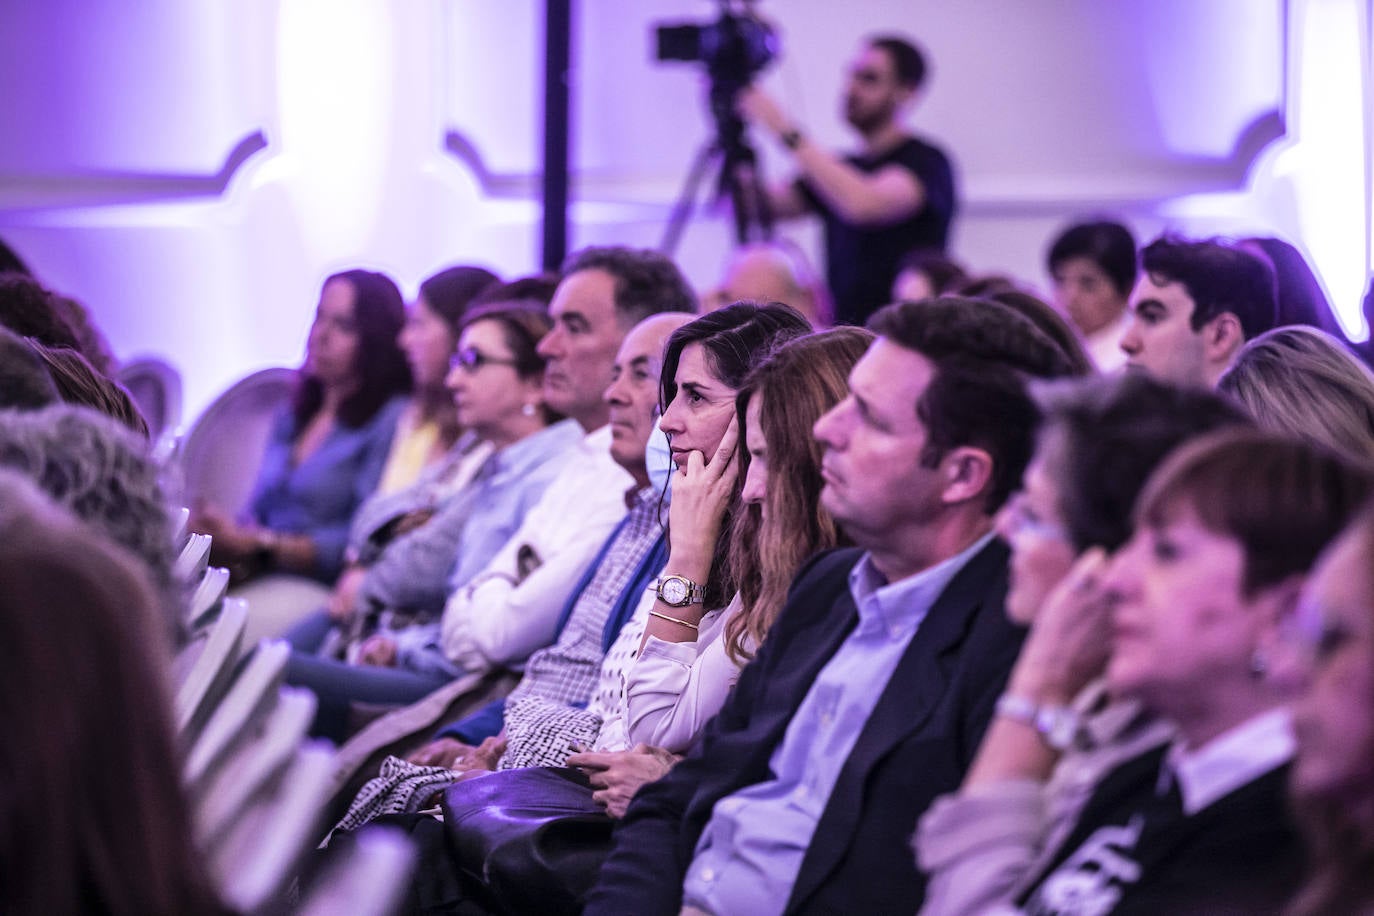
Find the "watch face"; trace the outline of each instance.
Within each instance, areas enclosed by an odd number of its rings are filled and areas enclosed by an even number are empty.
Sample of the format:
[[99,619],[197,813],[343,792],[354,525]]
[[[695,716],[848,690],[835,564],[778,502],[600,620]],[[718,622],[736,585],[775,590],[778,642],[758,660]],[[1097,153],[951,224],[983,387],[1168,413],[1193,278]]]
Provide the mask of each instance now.
[[688,590],[686,585],[680,578],[668,578],[663,581],[660,590],[660,596],[669,604],[674,606],[685,604],[688,596]]
[[1040,728],[1050,746],[1058,750],[1066,750],[1070,748],[1077,736],[1078,724],[1077,718],[1070,710],[1059,708],[1043,711]]

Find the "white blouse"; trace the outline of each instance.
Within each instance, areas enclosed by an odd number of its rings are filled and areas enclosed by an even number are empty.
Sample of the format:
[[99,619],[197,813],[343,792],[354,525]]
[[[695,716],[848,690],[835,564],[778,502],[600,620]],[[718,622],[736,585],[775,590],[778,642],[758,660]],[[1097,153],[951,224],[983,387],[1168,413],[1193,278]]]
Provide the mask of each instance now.
[[670,642],[651,636],[625,675],[625,716],[630,746],[641,743],[665,748],[676,753],[684,753],[712,717],[720,710],[739,677],[741,667],[726,653],[724,632],[726,624],[740,609],[740,598],[737,594],[726,608],[708,612],[700,621],[697,642]]

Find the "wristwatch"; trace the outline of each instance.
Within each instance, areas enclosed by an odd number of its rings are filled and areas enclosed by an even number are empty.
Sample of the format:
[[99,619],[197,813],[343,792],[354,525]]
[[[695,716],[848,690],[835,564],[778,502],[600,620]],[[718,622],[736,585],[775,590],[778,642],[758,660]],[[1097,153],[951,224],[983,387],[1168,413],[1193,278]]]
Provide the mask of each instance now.
[[997,715],[1020,722],[1033,728],[1048,747],[1061,753],[1078,745],[1082,727],[1079,715],[1071,708],[1059,705],[1041,705],[1025,697],[1005,693],[997,701],[995,711]]
[[704,587],[683,576],[675,575],[668,575],[659,577],[656,587],[656,593],[659,600],[670,607],[679,608],[694,604],[698,604],[704,602]]

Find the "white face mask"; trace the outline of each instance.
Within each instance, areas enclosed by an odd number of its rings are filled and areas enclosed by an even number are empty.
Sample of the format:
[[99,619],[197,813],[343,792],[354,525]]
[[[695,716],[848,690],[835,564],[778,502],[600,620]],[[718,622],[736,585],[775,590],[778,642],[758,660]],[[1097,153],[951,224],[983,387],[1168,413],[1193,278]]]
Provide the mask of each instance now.
[[669,488],[672,476],[676,469],[672,459],[668,437],[660,428],[658,418],[656,418],[653,430],[646,443],[646,467],[648,476],[655,493],[665,493],[665,488]]

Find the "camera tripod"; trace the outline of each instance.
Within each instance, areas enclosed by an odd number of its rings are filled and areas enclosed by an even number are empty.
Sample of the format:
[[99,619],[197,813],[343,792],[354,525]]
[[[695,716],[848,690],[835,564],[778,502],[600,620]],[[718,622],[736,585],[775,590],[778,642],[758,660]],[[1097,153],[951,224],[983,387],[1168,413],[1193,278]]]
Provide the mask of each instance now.
[[717,125],[717,135],[706,143],[696,155],[679,196],[671,212],[659,250],[671,258],[693,213],[702,182],[717,168],[718,174],[714,200],[720,200],[728,195],[731,204],[737,244],[772,239],[773,214],[755,151],[745,138],[745,126],[733,108],[736,88],[713,87],[711,106]]

